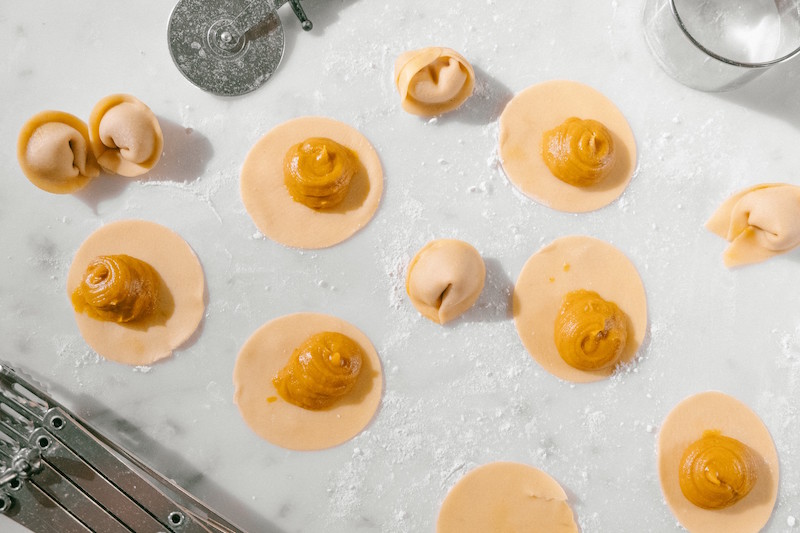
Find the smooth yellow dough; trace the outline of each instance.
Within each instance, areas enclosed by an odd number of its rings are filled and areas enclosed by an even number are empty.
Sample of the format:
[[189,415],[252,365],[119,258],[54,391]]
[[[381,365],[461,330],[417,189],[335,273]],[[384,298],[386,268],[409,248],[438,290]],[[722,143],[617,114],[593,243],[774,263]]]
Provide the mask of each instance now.
[[395,84],[400,95],[402,108],[409,113],[422,116],[433,116],[456,109],[472,94],[475,80],[474,70],[468,61],[456,51],[441,47],[428,47],[406,52],[400,55],[395,63],[394,74]]
[[567,500],[566,494],[558,482],[542,471],[527,465],[510,462],[495,462],[478,467],[462,477],[450,491],[443,502],[438,516],[436,533],[579,533],[578,528]]
[[[360,132],[344,123],[323,117],[300,117],[278,125],[257,141],[248,154],[241,170],[240,189],[243,204],[258,228],[264,235],[284,245],[299,248],[315,249],[328,247],[343,241],[365,226],[377,211],[383,190],[383,171],[378,155],[370,143]],[[310,137],[329,138],[353,151],[358,156],[358,170],[351,180],[348,194],[340,204],[323,210],[316,210],[295,201],[284,184],[284,159],[288,149]]]
[[800,186],[779,183],[758,185],[743,190],[730,197],[719,207],[705,225],[709,230],[731,243],[722,255],[727,268],[760,262],[789,251],[800,245]]
[[[711,391],[690,396],[676,405],[662,422],[658,438],[658,470],[663,495],[669,507],[679,522],[692,533],[751,533],[761,530],[769,520],[776,501],[779,481],[779,462],[777,451],[767,428],[757,415],[746,405],[738,400],[721,392]],[[757,468],[757,481],[750,492],[738,502],[723,509],[706,509],[699,507],[687,499],[681,490],[679,480],[681,461],[687,448],[708,430],[713,430],[739,441],[752,452]]]
[[99,166],[90,148],[90,141],[87,126],[82,120],[70,114],[58,111],[43,111],[30,118],[23,126],[18,137],[17,152],[18,161],[24,174],[34,185],[47,192],[61,194],[74,192],[86,186],[90,180],[99,174]]
[[[555,80],[534,85],[517,94],[506,106],[500,118],[499,153],[502,166],[509,180],[523,193],[536,201],[559,211],[574,212],[585,212],[598,209],[612,202],[622,194],[633,176],[636,164],[636,145],[633,133],[627,121],[618,108],[605,96],[593,88],[573,81]],[[595,120],[601,123],[610,131],[615,151],[614,165],[609,174],[596,184],[583,187],[576,187],[555,177],[546,164],[541,152],[542,140],[545,133],[561,125],[570,117],[578,117]]]
[[442,325],[462,314],[476,302],[482,291],[485,280],[485,265],[479,252],[472,246],[466,242],[454,239],[442,239],[429,242],[418,252],[409,264],[406,281],[406,290],[412,303],[423,316]]
[[82,281],[87,265],[94,258],[105,255],[130,255],[148,263],[158,274],[163,285],[159,289],[159,312],[141,321],[121,323],[98,320],[83,313],[74,312],[76,321],[83,338],[99,355],[111,360],[130,365],[148,365],[169,355],[191,337],[201,322],[205,309],[205,280],[200,262],[188,244],[174,231],[153,222],[138,220],[124,220],[106,224],[90,235],[79,248],[74,257],[67,276],[67,296],[71,296]]
[[[247,425],[260,437],[278,446],[295,450],[318,450],[338,445],[357,435],[372,419],[380,403],[383,381],[381,362],[375,349],[367,336],[352,324],[333,316],[316,313],[296,313],[277,318],[265,324],[253,333],[240,350],[233,372],[234,401]],[[349,337],[363,349],[364,354],[358,380],[353,389],[331,406],[320,410],[305,409],[281,399],[272,380],[286,364],[294,350],[307,339],[321,331],[337,332]]]
[[104,98],[97,103],[90,114],[89,125],[89,135],[92,149],[100,165],[104,170],[127,177],[136,177],[150,170],[160,159],[163,149],[163,134],[158,121],[151,109],[135,97],[124,94],[114,94]]
[[590,382],[604,379],[612,374],[616,366],[595,370],[581,370],[566,363],[557,350],[553,332],[555,323],[565,295],[573,291],[582,290],[594,291],[604,299],[615,303],[627,316],[627,341],[617,364],[623,364],[632,361],[645,337],[647,326],[647,304],[644,286],[634,265],[620,250],[601,240],[584,236],[569,236],[557,239],[531,256],[522,268],[513,292],[513,314],[518,334],[528,352],[546,370],[559,378],[574,382]]

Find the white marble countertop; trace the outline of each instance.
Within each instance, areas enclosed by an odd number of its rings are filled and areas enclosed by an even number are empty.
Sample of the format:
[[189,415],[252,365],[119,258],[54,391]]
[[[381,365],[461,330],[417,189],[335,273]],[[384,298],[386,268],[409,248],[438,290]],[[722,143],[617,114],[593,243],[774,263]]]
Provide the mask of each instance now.
[[[654,445],[662,418],[685,396],[708,389],[720,389],[744,401],[761,416],[775,440],[782,466],[778,501],[767,531],[789,531],[800,516],[800,251],[759,265],[728,272],[721,263],[724,243],[701,226],[724,197],[748,185],[764,182],[800,183],[800,61],[783,64],[734,94],[706,94],[683,87],[663,73],[649,55],[641,31],[641,2],[576,0],[571,2],[303,0],[315,30],[304,34],[287,6],[280,10],[288,42],[282,66],[263,88],[240,98],[214,97],[189,84],[173,65],[166,44],[166,27],[174,1],[96,2],[30,0],[0,5],[1,76],[0,167],[3,183],[0,207],[0,336],[5,344],[2,358],[50,384],[50,393],[250,532],[433,531],[438,509],[449,488],[470,468],[495,460],[516,460],[544,469],[564,486],[582,532],[681,530],[660,495]],[[335,314],[355,324],[373,340],[385,368],[385,392],[379,413],[363,433],[340,447],[313,453],[285,451],[259,439],[246,427],[232,401],[232,369],[240,346],[263,322],[296,310]],[[179,232],[197,252],[206,274],[209,300],[200,335],[165,362],[137,370],[99,359],[79,336],[65,290],[66,273],[76,248],[98,226],[122,218],[152,219]],[[560,381],[538,367],[519,342],[509,310],[509,292],[527,258],[551,239],[582,233],[608,240],[627,253],[641,273],[648,294],[649,334],[636,365],[607,381],[579,386]],[[325,251],[297,251],[261,237],[239,198],[238,171],[250,146],[274,125],[301,115],[326,115],[354,125],[373,141],[386,174],[384,197],[375,219],[352,239]],[[578,215],[555,212],[520,195],[496,164],[497,118],[510,96],[532,84],[551,79],[571,79],[591,85],[611,98],[628,118],[638,141],[638,170],[621,199],[596,212]],[[165,131],[164,157],[143,180],[103,176],[77,195],[51,195],[36,188],[23,177],[14,156],[18,131],[27,118],[44,109],[59,109],[86,118],[97,99],[117,91],[133,94],[153,108]],[[476,308],[443,328],[420,317],[404,296],[405,263],[428,239],[458,237],[478,247],[488,266],[487,284]],[[404,113],[392,83],[393,61],[402,51],[428,45],[452,46],[472,62],[478,76],[477,92],[461,110],[428,122]]]

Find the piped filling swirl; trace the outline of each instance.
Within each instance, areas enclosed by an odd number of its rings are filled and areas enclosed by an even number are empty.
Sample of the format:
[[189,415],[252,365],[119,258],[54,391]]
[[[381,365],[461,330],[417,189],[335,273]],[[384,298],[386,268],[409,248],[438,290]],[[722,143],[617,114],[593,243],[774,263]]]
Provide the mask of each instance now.
[[564,182],[577,187],[587,187],[599,183],[609,175],[613,167],[616,157],[615,147],[611,133],[600,121],[571,117],[555,128],[544,133],[541,150],[544,161],[554,176]]
[[567,293],[564,298],[555,322],[554,338],[558,353],[566,363],[575,368],[590,371],[610,368],[618,362],[624,350],[627,341],[628,331],[627,327],[628,319],[624,312],[614,303],[603,299],[595,292],[581,289]]
[[294,200],[314,209],[321,209],[334,207],[342,202],[350,189],[351,182],[358,169],[358,157],[352,150],[328,138],[310,138],[291,147],[285,156],[284,165],[284,182],[288,191]]
[[281,397],[288,402],[306,409],[317,410],[329,407],[352,390],[356,383],[362,367],[365,355],[361,347],[352,338],[337,332],[322,332],[311,336],[294,350],[287,365],[273,378],[273,384]]
[[681,490],[685,497],[695,505],[705,509],[721,509],[729,507],[744,498],[753,488],[757,480],[757,463],[752,451],[743,443],[733,438],[723,435],[717,430],[708,430],[703,432],[702,437],[690,445],[683,454],[680,465],[679,482]]
[[135,321],[149,316],[156,310],[159,293],[159,276],[150,264],[130,256],[121,254],[96,257],[90,262],[80,284],[71,296],[73,307],[79,313],[86,312],[90,317],[100,320],[122,323]]

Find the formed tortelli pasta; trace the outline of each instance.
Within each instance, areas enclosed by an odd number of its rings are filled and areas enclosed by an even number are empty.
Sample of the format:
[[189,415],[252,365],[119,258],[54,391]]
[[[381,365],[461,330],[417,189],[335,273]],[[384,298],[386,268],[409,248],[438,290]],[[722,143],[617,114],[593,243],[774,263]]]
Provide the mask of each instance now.
[[730,197],[719,207],[705,225],[709,230],[730,242],[723,254],[725,266],[732,267],[760,262],[789,251],[800,245],[800,187],[795,185],[776,183],[757,185],[743,190]]
[[70,114],[59,111],[44,111],[35,115],[25,123],[18,137],[17,155],[20,166],[26,177],[35,185],[45,191],[59,194],[72,193],[86,186],[90,180],[99,174],[99,166],[91,149],[87,126],[82,120]]
[[122,94],[114,94],[104,98],[96,104],[90,115],[89,124],[89,133],[92,149],[101,167],[106,171],[128,177],[136,177],[150,170],[160,159],[163,149],[163,134],[157,119],[149,107],[133,96]]
[[469,62],[457,52],[449,48],[439,47],[428,47],[403,53],[396,59],[394,74],[395,84],[400,95],[402,108],[409,113],[422,116],[431,116],[441,114],[458,108],[472,94],[475,82],[475,73]]
[[479,252],[466,242],[454,239],[441,239],[429,242],[418,252],[409,264],[406,282],[406,289],[412,303],[423,316],[437,323],[443,324],[461,315],[476,302],[483,288],[485,279],[485,266]]

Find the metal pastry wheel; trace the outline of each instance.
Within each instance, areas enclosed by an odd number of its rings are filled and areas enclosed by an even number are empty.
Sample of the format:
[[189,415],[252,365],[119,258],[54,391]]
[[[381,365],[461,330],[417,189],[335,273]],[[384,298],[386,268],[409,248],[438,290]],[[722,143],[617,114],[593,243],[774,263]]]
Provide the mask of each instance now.
[[312,28],[312,24],[305,14],[299,0],[180,0],[171,14],[168,29],[168,43],[171,55],[177,67],[188,80],[203,90],[222,96],[237,96],[253,91],[265,83],[277,69],[281,61],[285,46],[284,30],[276,10],[288,2],[306,32]]

